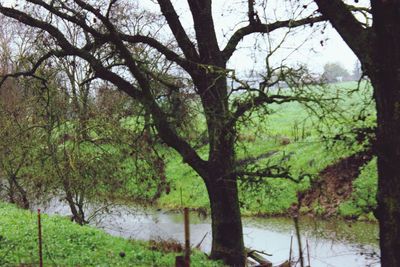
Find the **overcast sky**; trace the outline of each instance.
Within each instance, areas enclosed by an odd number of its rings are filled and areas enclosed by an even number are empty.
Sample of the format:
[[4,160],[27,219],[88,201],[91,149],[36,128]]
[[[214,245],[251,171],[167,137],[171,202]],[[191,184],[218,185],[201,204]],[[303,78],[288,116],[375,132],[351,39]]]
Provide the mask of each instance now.
[[[357,59],[355,55],[329,23],[324,31],[321,29],[312,34],[310,39],[311,27],[295,29],[297,33],[290,37],[284,45],[283,51],[274,59],[278,62],[289,55],[291,55],[286,62],[290,64],[294,64],[298,63],[307,64],[312,71],[318,72],[322,72],[324,65],[328,62],[339,62],[352,73]],[[269,0],[267,7],[266,17],[271,23],[276,19],[284,20],[288,18],[288,13],[292,12],[291,7],[296,12],[304,12],[308,14],[317,9],[316,5],[311,1],[299,1],[300,7],[307,3],[307,10],[298,10],[290,5],[297,1],[279,0]],[[238,6],[241,0],[214,0],[213,4],[215,9],[215,14],[220,13],[222,10],[227,10],[235,1]],[[246,15],[247,10],[242,10],[234,9],[229,15],[229,19],[222,21],[221,16],[215,15],[215,25],[221,23],[226,27],[230,22],[235,20],[239,13]],[[251,65],[252,59],[244,52],[234,58],[231,63],[235,66],[247,65]],[[247,38],[241,45],[243,46],[255,44],[253,38]],[[280,41],[285,30],[281,33],[273,34],[271,38]],[[365,6],[369,6],[369,0],[362,0],[357,4]],[[257,58],[260,62],[266,56],[266,52],[258,54]],[[295,52],[292,50],[307,39],[309,40]],[[261,17],[262,10],[258,9]],[[256,1],[257,4],[264,1]],[[354,0],[348,3],[354,4]],[[225,15],[230,12],[224,11]],[[323,39],[323,46],[320,44]]]
[[[298,29],[299,33],[291,36],[279,51],[272,59],[274,63],[278,64],[285,59],[285,63],[294,65],[300,63],[307,64],[312,71],[317,72],[322,72],[323,66],[328,62],[338,62],[352,72],[357,59],[353,52],[347,46],[342,39],[332,27],[328,26],[322,35],[320,30],[312,35],[313,38],[309,38],[311,33],[311,27]],[[246,21],[247,7],[243,0],[213,0],[214,21],[218,38],[222,48],[226,43],[227,38],[239,27],[245,25]],[[249,70],[256,66],[256,68],[262,68],[265,64],[265,60],[269,41],[273,44],[279,42],[286,31],[280,31],[272,35],[269,39],[258,36],[249,37],[240,43],[239,49],[230,62],[230,67],[241,70]],[[298,13],[301,12],[305,13],[314,11],[316,8],[312,1],[300,0],[300,4],[307,3],[307,9],[303,10],[293,8],[293,3],[298,3],[298,1],[282,0],[256,0],[256,3],[267,2],[266,8],[262,9],[258,6],[258,13],[263,19],[267,18],[271,22],[277,19],[286,19],[288,14],[294,10]],[[191,16],[188,11],[187,0],[172,0],[183,23],[188,31],[193,31]],[[152,4],[150,0],[140,0],[140,4],[144,3],[150,9],[155,12],[160,12],[157,5]],[[6,4],[15,3],[15,0],[0,0],[1,4]],[[254,48],[255,43],[260,47],[260,52],[254,53],[254,49],[247,49],[250,47]],[[369,0],[361,0],[359,4],[369,6]],[[292,50],[308,39],[296,52]],[[323,46],[320,44],[323,39]],[[352,0],[351,4],[355,4]]]
[[[272,60],[278,65],[285,58],[285,63],[294,65],[298,63],[307,64],[312,71],[321,73],[324,65],[329,62],[338,62],[352,73],[357,59],[354,54],[345,43],[337,32],[328,24],[322,35],[321,29],[312,34],[312,38],[309,37],[312,31],[311,27],[300,28],[296,30],[297,33],[288,38],[283,46]],[[247,8],[246,1],[240,0],[213,0],[213,6],[214,22],[221,49],[226,43],[227,39],[233,32],[236,29],[247,24]],[[253,35],[244,39],[239,45],[239,49],[235,54],[230,62],[230,67],[241,70],[251,70],[255,63],[258,68],[265,66],[265,60],[267,53],[268,40],[265,37],[264,40],[258,36]],[[258,6],[258,11],[259,15],[270,22],[277,20],[285,20],[291,12],[309,14],[317,9],[313,1],[303,0],[298,1],[282,0],[268,0],[265,10]],[[172,0],[176,8],[181,20],[188,31],[193,31],[192,20],[186,0]],[[271,37],[272,43],[278,43],[287,30],[275,32]],[[255,42],[264,49],[254,55],[254,48]],[[369,0],[360,0],[358,5],[369,6]],[[298,8],[292,3],[302,6],[306,3],[308,9]],[[308,39],[296,52],[292,50]],[[159,12],[158,6],[153,6],[149,9]],[[256,3],[262,3],[262,0],[256,0]],[[323,46],[320,44],[323,39]],[[355,4],[352,0],[351,4]]]

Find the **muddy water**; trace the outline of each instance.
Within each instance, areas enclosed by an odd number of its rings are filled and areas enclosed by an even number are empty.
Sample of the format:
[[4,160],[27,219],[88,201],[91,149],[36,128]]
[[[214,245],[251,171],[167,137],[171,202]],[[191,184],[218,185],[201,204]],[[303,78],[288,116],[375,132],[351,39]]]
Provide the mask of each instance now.
[[[377,225],[368,223],[347,223],[339,220],[335,221],[323,221],[312,219],[301,219],[302,244],[305,263],[308,264],[308,256],[310,260],[310,266],[315,267],[340,266],[351,267],[380,266],[378,256],[379,251],[377,238],[378,234]],[[183,242],[183,215],[177,212],[173,213],[134,207],[121,206],[112,208],[110,212],[98,217],[92,224],[113,235],[129,238],[146,240],[155,239],[173,239]],[[290,242],[294,228],[292,220],[285,218],[243,218],[245,246],[272,254],[269,258],[273,263],[279,263],[289,258]],[[209,252],[211,248],[211,227],[209,218],[200,218],[197,214],[191,213],[191,241],[195,247],[206,234],[205,238],[201,245],[202,251]],[[54,201],[43,210],[51,214],[67,215],[71,213],[64,204]],[[297,239],[293,236],[293,258],[298,259]]]

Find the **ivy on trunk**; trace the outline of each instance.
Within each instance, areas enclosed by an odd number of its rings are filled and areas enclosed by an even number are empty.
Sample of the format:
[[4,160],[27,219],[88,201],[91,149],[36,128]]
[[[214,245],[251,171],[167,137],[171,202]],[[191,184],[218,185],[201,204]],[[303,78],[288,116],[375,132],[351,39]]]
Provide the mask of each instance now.
[[352,12],[355,7],[347,5],[341,0],[315,0],[321,13],[327,18],[360,60],[366,75],[370,78],[374,91],[377,113],[377,122],[376,141],[374,145],[378,166],[378,186],[377,201],[378,205],[375,214],[379,221],[380,233],[381,263],[382,267],[391,267],[400,266],[400,255],[398,251],[400,247],[400,205],[400,166],[398,162],[400,158],[400,26],[399,22],[400,12],[400,1],[396,0],[380,1],[371,1],[371,9],[365,8],[359,8],[372,15],[373,25],[364,25],[356,19]]

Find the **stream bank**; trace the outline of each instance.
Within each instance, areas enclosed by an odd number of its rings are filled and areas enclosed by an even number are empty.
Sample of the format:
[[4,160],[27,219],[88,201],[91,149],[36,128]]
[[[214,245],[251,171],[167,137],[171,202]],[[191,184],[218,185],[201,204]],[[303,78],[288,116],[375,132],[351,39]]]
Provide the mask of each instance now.
[[[369,266],[374,267],[379,266],[378,228],[376,224],[364,222],[347,222],[343,220],[323,220],[305,217],[300,220],[301,232],[303,244],[309,243],[309,251],[311,266],[315,267],[338,266],[358,266],[362,267]],[[179,212],[168,212],[157,209],[134,206],[121,205],[114,207],[90,223],[112,235],[119,236],[130,239],[149,240],[176,240],[183,243],[183,215]],[[274,218],[243,218],[244,232],[244,239],[246,247],[266,252],[273,255],[267,258],[276,264],[288,260],[289,254],[291,237],[294,233],[294,228],[292,220],[288,218],[272,217]],[[199,244],[205,235],[204,241],[199,246],[201,250],[207,253],[211,250],[211,230],[210,219],[192,212],[190,217],[191,241],[193,247]],[[66,216],[70,214],[68,207],[62,202],[54,200],[42,208],[46,213]],[[295,259],[298,254],[297,240],[294,243],[293,249]],[[96,210],[95,204],[86,208]],[[306,255],[307,251],[303,248]]]

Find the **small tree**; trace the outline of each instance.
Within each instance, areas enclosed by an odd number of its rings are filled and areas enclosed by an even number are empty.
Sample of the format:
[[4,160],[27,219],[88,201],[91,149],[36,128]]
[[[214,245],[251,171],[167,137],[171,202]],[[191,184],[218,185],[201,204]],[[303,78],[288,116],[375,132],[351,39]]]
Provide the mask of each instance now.
[[352,74],[352,79],[356,81],[360,80],[362,78],[363,74],[363,72],[361,67],[361,63],[358,59],[354,65],[354,68]]
[[[29,83],[25,81],[21,82],[11,78],[0,86],[0,133],[1,137],[0,142],[0,193],[3,198],[24,208],[29,208],[31,203],[31,198],[35,193],[37,179],[32,173],[35,168],[32,163],[37,155],[37,144],[40,139],[40,124],[36,124],[36,115],[34,111],[37,99],[35,97]],[[29,59],[34,52],[34,48],[32,44],[29,40],[32,36],[29,32],[25,34],[22,25],[15,22],[6,17],[0,16],[0,73],[3,75],[9,72],[16,72],[25,66],[30,63]],[[17,61],[12,60],[16,57],[20,59]]]
[[339,63],[328,63],[324,65],[324,71],[322,75],[322,78],[326,80],[326,81],[330,83],[344,81],[344,80],[348,80],[350,76],[347,70]]

